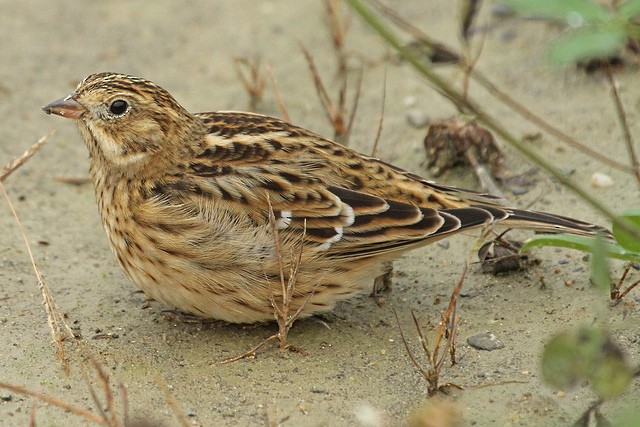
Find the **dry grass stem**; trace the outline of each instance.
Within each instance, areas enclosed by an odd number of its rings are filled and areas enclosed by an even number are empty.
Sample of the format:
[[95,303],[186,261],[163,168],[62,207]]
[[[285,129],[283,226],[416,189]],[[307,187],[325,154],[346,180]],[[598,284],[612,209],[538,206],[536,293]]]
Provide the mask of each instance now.
[[52,136],[56,131],[52,131],[43,136],[34,144],[19,157],[14,160],[4,167],[0,174],[0,182],[3,182],[7,177],[21,166],[35,154],[47,142],[48,138]]
[[256,111],[258,104],[262,101],[266,84],[266,79],[262,71],[261,60],[258,56],[251,59],[244,57],[236,57],[234,60],[235,71],[249,97],[249,111]]
[[278,339],[280,349],[285,349],[292,348],[302,354],[305,354],[303,350],[291,346],[288,342],[288,335],[289,331],[314,293],[313,289],[294,313],[291,313],[291,302],[292,302],[302,257],[304,244],[303,244],[306,233],[306,221],[305,221],[299,244],[299,248],[296,252],[291,254],[291,260],[288,274],[285,274],[285,264],[284,253],[278,228],[272,206],[269,199],[267,198],[269,209],[269,225],[274,237],[275,245],[275,250],[278,262],[281,291],[280,301],[277,301],[276,296],[272,291],[270,297],[270,301],[274,311],[275,319],[278,325],[278,332],[270,336],[247,351],[238,355],[223,359],[219,363],[224,364],[234,362],[254,355],[258,350],[271,341]]
[[19,217],[2,181],[35,154],[44,144],[52,133],[42,137],[20,157],[12,162],[5,168],[0,176],[0,189],[10,209],[21,234],[34,271],[37,279],[39,289],[42,295],[44,305],[47,316],[47,320],[55,347],[57,357],[63,362],[63,366],[66,372],[68,369],[68,365],[64,353],[63,340],[68,337],[73,338],[75,335],[70,327],[66,322],[60,310],[54,300],[51,292],[44,279],[43,275],[37,266],[28,238]]
[[384,121],[384,117],[386,100],[386,89],[387,87],[386,70],[383,82],[383,86],[381,107],[381,111],[379,117],[378,126],[371,155],[372,157],[376,157],[378,148],[382,133]]
[[[104,421],[104,425],[112,427],[122,427],[123,423],[117,418],[117,413],[114,396],[110,384],[110,379],[102,367],[94,358],[90,357],[90,360],[96,374],[98,382],[102,389],[105,400],[105,404],[102,403],[96,391],[93,386],[91,381],[84,370],[83,371],[84,380],[87,385],[94,404],[99,412],[101,417]],[[127,414],[124,418],[128,418]]]
[[[457,334],[457,300],[463,284],[467,269],[466,266],[459,281],[452,293],[447,309],[442,313],[438,328],[436,332],[435,343],[431,351],[428,340],[424,334],[413,311],[411,312],[415,328],[418,334],[420,345],[425,354],[428,364],[425,369],[411,350],[407,340],[401,328],[397,313],[394,312],[399,327],[402,340],[408,355],[412,363],[427,382],[427,391],[430,396],[440,391],[444,391],[446,387],[453,387],[463,390],[461,386],[451,383],[440,384],[439,380],[442,369],[448,353],[450,355],[451,365],[455,364],[455,356],[456,346],[455,342]],[[444,348],[440,347],[444,339]]]
[[350,109],[349,117],[347,118],[348,111],[346,94],[347,92],[347,82],[346,75],[341,78],[341,84],[339,90],[337,103],[333,102],[326,89],[317,67],[313,58],[309,51],[303,46],[300,47],[307,61],[316,89],[318,96],[329,121],[334,129],[334,139],[338,142],[346,145],[348,142],[361,93],[362,81],[362,72],[359,73],[357,88],[354,97],[353,103]]
[[632,290],[640,284],[640,280],[634,282],[624,290],[620,291],[622,286],[625,281],[630,270],[633,266],[633,262],[629,262],[625,267],[624,271],[620,278],[616,284],[612,284],[610,293],[610,297],[614,305],[618,303]]
[[168,385],[164,379],[158,375],[156,377],[156,382],[159,384],[165,395],[165,399],[177,419],[182,427],[190,427],[191,425],[187,416],[175,398]]
[[274,94],[278,107],[281,111],[283,120],[288,121],[286,122],[291,122],[291,120],[285,105],[282,98],[274,77],[272,71],[270,63],[267,67],[267,71],[270,77]]
[[1,382],[0,383],[0,388],[6,389],[19,394],[30,396],[47,403],[60,408],[82,418],[100,425],[107,425],[105,419],[100,416],[81,408],[75,406],[51,396],[38,392],[27,389],[23,387]]
[[88,176],[82,177],[60,176],[59,176],[54,178],[56,181],[67,184],[76,185],[82,185],[86,184],[91,183],[91,178]]
[[334,49],[337,55],[338,65],[338,75],[342,78],[346,76],[347,68],[347,59],[344,48],[345,46],[346,35],[349,29],[350,21],[343,19],[340,6],[342,2],[341,0],[326,0],[326,7],[330,30]]

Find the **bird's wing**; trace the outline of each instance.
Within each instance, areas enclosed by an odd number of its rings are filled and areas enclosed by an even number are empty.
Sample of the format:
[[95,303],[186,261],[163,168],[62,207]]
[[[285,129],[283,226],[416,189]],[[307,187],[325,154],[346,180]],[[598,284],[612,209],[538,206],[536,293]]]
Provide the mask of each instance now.
[[277,226],[286,234],[305,232],[306,240],[336,257],[355,258],[372,256],[405,249],[439,239],[461,229],[481,226],[497,220],[521,220],[525,223],[532,223],[545,218],[521,219],[516,210],[502,207],[500,198],[471,191],[439,185],[373,158],[365,157],[348,148],[276,119],[253,114],[224,112],[197,114],[210,128],[205,147],[188,166],[188,174],[192,179],[193,193],[227,207],[240,215],[248,215],[253,223],[264,225],[268,218],[269,204],[274,211]]

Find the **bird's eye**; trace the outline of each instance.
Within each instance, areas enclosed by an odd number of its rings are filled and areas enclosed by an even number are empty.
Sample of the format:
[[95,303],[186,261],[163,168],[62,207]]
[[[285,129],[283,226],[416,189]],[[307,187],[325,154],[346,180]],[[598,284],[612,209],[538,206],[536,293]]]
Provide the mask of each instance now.
[[112,102],[109,108],[110,112],[115,115],[119,116],[125,113],[128,107],[128,103],[126,101],[122,100],[119,99]]

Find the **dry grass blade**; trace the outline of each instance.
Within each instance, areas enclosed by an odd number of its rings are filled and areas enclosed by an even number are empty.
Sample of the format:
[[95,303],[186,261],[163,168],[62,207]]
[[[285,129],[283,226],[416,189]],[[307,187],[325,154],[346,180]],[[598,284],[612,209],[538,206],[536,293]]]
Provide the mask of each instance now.
[[618,303],[632,290],[640,284],[640,281],[636,281],[629,286],[623,291],[620,290],[627,277],[628,274],[634,263],[628,262],[620,278],[616,283],[611,286],[610,296],[613,305]]
[[301,44],[301,49],[307,61],[316,89],[317,93],[326,115],[334,130],[334,138],[336,141],[346,145],[350,135],[361,92],[362,82],[362,70],[359,74],[357,88],[350,114],[348,120],[346,116],[347,112],[346,100],[347,84],[346,74],[341,77],[341,84],[338,95],[338,101],[335,105],[327,91],[311,53]]
[[305,354],[303,350],[291,346],[287,341],[289,331],[314,293],[313,289],[306,298],[293,314],[290,313],[296,283],[303,252],[303,244],[306,233],[306,220],[304,223],[303,230],[300,237],[299,248],[296,252],[291,254],[291,261],[288,275],[285,274],[285,262],[283,250],[278,228],[272,206],[268,197],[267,201],[269,208],[269,224],[274,237],[275,250],[278,263],[280,280],[281,294],[280,301],[276,301],[276,297],[273,291],[270,295],[270,301],[274,311],[275,319],[278,325],[278,332],[270,336],[258,344],[242,354],[223,359],[218,363],[225,364],[237,361],[254,355],[258,350],[271,341],[278,339],[280,349],[292,348],[302,354]]
[[338,75],[342,76],[346,75],[347,65],[346,56],[344,50],[346,35],[349,28],[349,21],[342,19],[341,9],[340,8],[341,0],[326,0],[326,6],[333,45],[338,57]]
[[76,185],[82,185],[86,184],[91,183],[91,178],[87,176],[85,177],[79,177],[63,176],[59,176],[54,178],[56,181],[67,184]]
[[376,157],[378,148],[379,142],[381,138],[383,128],[386,99],[386,89],[387,87],[386,70],[383,82],[383,87],[381,107],[381,111],[379,117],[378,126],[371,155],[372,157]]
[[272,292],[270,296],[279,329],[277,336],[280,348],[284,349],[288,347],[287,341],[288,333],[294,323],[309,300],[314,295],[312,290],[294,314],[290,314],[290,310],[302,256],[304,245],[304,240],[306,233],[306,221],[304,222],[303,231],[300,237],[299,245],[299,249],[296,254],[291,253],[291,261],[289,275],[285,280],[283,250],[278,228],[272,206],[269,199],[267,199],[269,207],[269,222],[275,241],[275,248],[279,263],[282,298],[281,304],[279,307]]
[[113,427],[121,427],[122,423],[117,418],[113,394],[109,382],[109,377],[98,363],[93,358],[89,358],[97,375],[97,379],[103,391],[106,402],[105,405],[103,405],[85,371],[83,371],[83,375],[93,401],[102,418],[105,420],[105,425]]
[[175,416],[179,422],[182,427],[187,427],[192,426],[187,416],[171,392],[168,385],[164,379],[158,375],[156,377],[156,381],[160,386],[164,393],[167,403],[172,410]]
[[[455,348],[455,332],[457,329],[457,301],[462,288],[467,271],[467,266],[466,263],[460,279],[453,291],[447,309],[442,315],[438,330],[436,336],[436,341],[434,347],[434,351],[433,358],[434,362],[437,360],[440,343],[443,337],[446,339],[445,350]],[[444,351],[443,356],[437,363],[440,367],[444,361]],[[451,363],[455,363],[454,359]]]
[[258,350],[271,341],[278,339],[278,334],[273,334],[264,340],[247,351],[241,354],[220,360],[219,363],[222,364],[226,364],[234,362],[253,356]]
[[461,29],[460,31],[463,41],[468,44],[470,37],[470,31],[473,24],[474,20],[478,13],[480,9],[481,4],[481,0],[463,0],[462,4],[461,25]]
[[3,182],[7,177],[21,166],[28,160],[47,142],[48,138],[52,136],[56,131],[51,131],[46,135],[42,136],[38,141],[27,150],[19,157],[13,161],[6,165],[0,173],[0,182]]
[[[425,354],[428,363],[428,367],[423,367],[410,349],[408,342],[401,328],[397,313],[394,311],[400,332],[401,338],[412,363],[424,378],[427,382],[427,391],[430,396],[440,391],[444,391],[444,388],[448,386],[454,387],[463,390],[461,386],[451,383],[439,384],[439,379],[446,357],[448,351],[451,357],[451,364],[455,366],[455,341],[457,334],[457,299],[462,288],[467,268],[465,267],[462,276],[452,293],[449,304],[445,312],[441,316],[441,320],[436,335],[435,343],[432,351],[429,347],[429,343],[420,326],[417,318],[413,310],[411,313],[414,325],[417,332],[420,344]],[[446,340],[442,353],[440,354],[442,339]]]
[[19,394],[30,396],[60,408],[82,418],[100,425],[108,425],[105,419],[84,409],[75,406],[51,396],[46,395],[42,393],[26,389],[26,388],[2,382],[0,382],[0,388],[3,388]]
[[259,103],[263,98],[266,85],[266,80],[261,71],[261,61],[259,57],[255,57],[251,59],[244,57],[236,57],[234,60],[235,71],[249,97],[249,111],[256,111]]
[[270,65],[268,65],[267,70],[271,80],[275,98],[278,106],[282,114],[282,117],[285,121],[290,122],[290,117],[283,101],[279,90],[272,72],[272,69]]
[[[37,266],[34,256],[23,226],[7,192],[2,181],[13,172],[22,165],[42,147],[52,133],[42,137],[29,149],[21,156],[12,162],[5,168],[0,176],[0,189],[11,211],[15,221],[23,238],[27,251],[29,257],[38,282],[38,286],[42,295],[49,327],[56,350],[56,355],[63,362],[63,366],[66,372],[68,367],[64,354],[63,340],[67,337],[74,338],[74,333],[66,322],[55,302],[49,288],[44,279],[44,277]],[[62,332],[66,329],[66,334]]]
[[[394,313],[399,330],[404,346],[410,359],[415,367],[429,383],[430,377],[428,371],[423,368],[411,350],[401,327],[399,319],[397,313],[394,308]],[[422,331],[418,326],[418,332],[421,337],[422,335]],[[429,360],[430,358],[430,354],[427,348],[426,351]],[[412,311],[412,316],[416,317]]]
[[301,45],[302,51],[306,59],[320,100],[328,119],[334,127],[334,132],[336,135],[345,133],[345,123],[344,116],[340,110],[335,108],[333,103],[325,87],[314,60],[310,52],[305,47]]

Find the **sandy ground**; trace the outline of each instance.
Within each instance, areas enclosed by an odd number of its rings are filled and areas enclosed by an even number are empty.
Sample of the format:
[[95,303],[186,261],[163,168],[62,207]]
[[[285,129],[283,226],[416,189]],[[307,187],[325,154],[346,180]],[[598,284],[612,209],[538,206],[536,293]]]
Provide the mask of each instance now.
[[[0,164],[6,163],[52,129],[58,130],[47,146],[5,183],[33,246],[35,258],[69,324],[81,333],[89,353],[110,375],[119,400],[118,383],[127,385],[130,415],[169,426],[177,424],[160,384],[165,382],[193,425],[353,425],[369,417],[384,425],[399,425],[426,397],[426,384],[409,362],[394,319],[394,308],[417,353],[417,342],[409,316],[413,309],[424,326],[436,324],[473,248],[474,237],[450,239],[448,250],[438,245],[415,251],[396,264],[395,288],[381,308],[369,296],[343,303],[321,322],[313,319],[295,324],[289,341],[307,352],[307,356],[266,348],[256,358],[220,366],[219,359],[244,352],[274,331],[274,324],[250,329],[218,323],[211,326],[185,324],[164,317],[158,302],[143,310],[143,298],[119,271],[98,221],[92,186],[62,184],[55,177],[85,176],[88,165],[85,148],[71,123],[42,114],[40,106],[71,91],[89,73],[110,70],[142,75],[166,87],[190,111],[246,109],[248,98],[234,71],[233,57],[258,57],[269,64],[292,121],[330,137],[333,132],[320,107],[299,43],[308,47],[334,92],[335,59],[321,2],[275,0],[195,1],[1,1],[0,110]],[[481,274],[477,265],[470,266],[459,307],[458,365],[444,368],[441,379],[466,387],[447,397],[466,425],[535,425],[570,424],[595,398],[586,386],[563,392],[543,385],[538,368],[542,347],[554,331],[594,321],[600,311],[632,363],[639,364],[640,324],[636,290],[624,304],[598,311],[605,302],[590,289],[587,264],[577,252],[546,249],[535,252],[542,264],[527,271],[496,277]],[[625,162],[626,154],[605,80],[570,69],[549,69],[542,49],[558,32],[544,23],[507,21],[488,31],[478,67],[510,94],[594,148]],[[71,373],[66,376],[54,352],[41,298],[21,236],[3,200],[0,221],[0,380],[51,395],[96,412],[83,371],[93,378],[92,370],[78,344],[65,344]],[[375,136],[385,75],[387,85],[385,123],[378,156],[424,175],[422,140],[426,131],[409,126],[406,118],[412,108],[435,120],[454,111],[411,70],[391,59],[379,39],[354,18],[346,42],[352,65],[364,65],[363,91],[351,144],[369,153]],[[531,143],[562,167],[575,170],[574,179],[586,186],[595,171],[610,173],[616,186],[591,190],[617,211],[637,205],[637,187],[631,179],[545,137]],[[508,195],[516,206],[527,205],[596,222],[604,221],[564,189],[543,177],[525,196]],[[456,46],[456,17],[449,1],[396,1],[398,11],[435,36]],[[0,425],[27,425],[35,401],[14,392],[0,391]],[[537,130],[473,86],[471,94],[516,134],[523,135]],[[639,136],[637,68],[630,67],[618,75],[633,132]],[[81,418],[39,402],[35,416],[39,426],[87,425]],[[486,331],[494,332],[506,347],[490,353],[467,346],[467,336]],[[604,405],[604,413],[611,418],[640,398],[640,386],[636,381],[625,395]],[[443,178],[453,185],[477,186],[470,172],[454,172]],[[279,115],[272,89],[268,88],[260,111]],[[530,167],[507,149],[507,164],[515,174]],[[443,70],[443,76],[460,82],[460,72]]]

